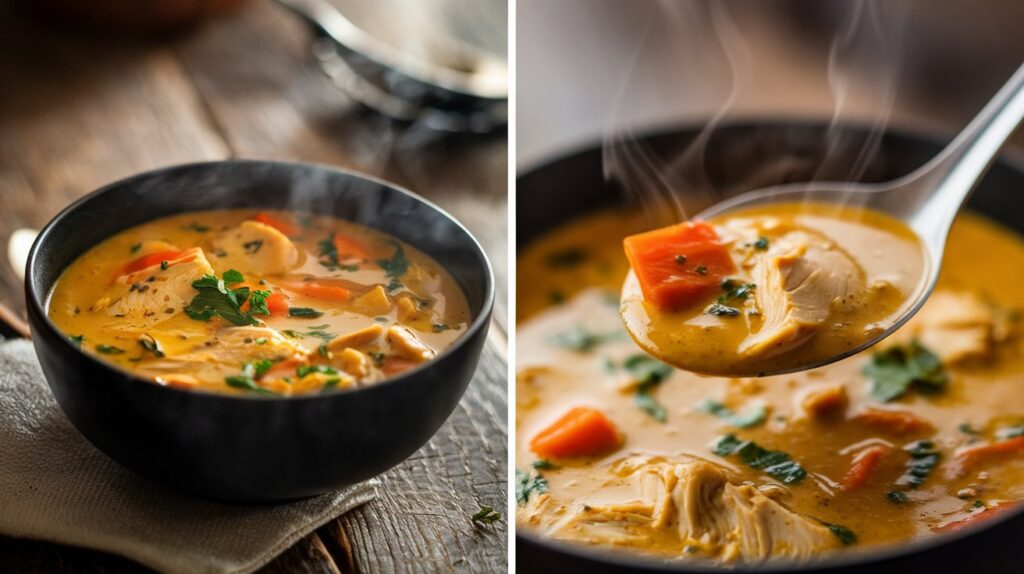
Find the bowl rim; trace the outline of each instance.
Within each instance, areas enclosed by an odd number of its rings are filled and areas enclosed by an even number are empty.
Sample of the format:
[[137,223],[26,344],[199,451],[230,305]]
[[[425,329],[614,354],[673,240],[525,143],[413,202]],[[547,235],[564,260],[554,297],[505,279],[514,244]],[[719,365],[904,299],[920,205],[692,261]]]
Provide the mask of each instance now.
[[[833,553],[829,556],[805,561],[773,560],[760,564],[738,565],[744,569],[773,574],[808,572],[812,573],[834,568],[863,567],[924,552],[980,535],[1003,523],[1024,519],[1024,503],[1017,508],[970,528],[861,550]],[[575,559],[620,569],[683,574],[691,573],[710,574],[735,571],[737,565],[716,565],[706,562],[684,563],[609,547],[605,548],[553,539],[516,527],[515,532],[516,543],[523,542]],[[715,129],[820,129],[828,128],[831,124],[827,120],[793,116],[770,118],[753,116],[736,118],[719,124]],[[524,178],[533,177],[560,164],[580,158],[601,149],[602,142],[592,139],[578,141],[543,159],[533,163],[516,172],[516,190]],[[948,143],[954,132],[932,126],[913,126],[902,123],[890,123],[880,135],[942,147]],[[643,126],[632,135],[638,141],[701,133],[707,122],[687,121]],[[1004,148],[992,163],[1000,164],[1024,176],[1024,151]],[[837,124],[838,128],[858,132],[867,132],[872,128],[865,122],[848,121]],[[538,238],[519,240],[517,228],[517,252]],[[514,459],[514,444],[510,444],[510,451]]]
[[[380,178],[352,170],[324,164],[311,162],[245,159],[227,159],[175,164],[141,172],[108,183],[80,197],[53,216],[40,231],[29,252],[25,282],[26,304],[39,318],[41,324],[68,349],[94,366],[110,369],[128,379],[130,384],[144,384],[165,392],[206,397],[217,400],[261,401],[265,403],[304,402],[371,392],[395,384],[404,384],[453,354],[460,349],[481,330],[489,326],[495,298],[495,284],[492,266],[486,253],[477,239],[461,222],[444,209],[427,199],[403,187]],[[224,165],[233,165],[245,168],[266,165],[279,167],[312,169],[330,173],[334,176],[342,176],[371,182],[423,204],[440,214],[464,234],[480,259],[484,293],[479,312],[475,314],[464,333],[434,358],[398,375],[369,385],[342,389],[334,388],[325,393],[312,393],[286,396],[276,395],[223,393],[211,390],[181,388],[158,384],[127,369],[89,354],[73,343],[52,321],[46,311],[51,293],[39,294],[34,287],[40,248],[67,217],[95,198],[125,186],[130,186],[155,176],[199,169],[206,169]],[[153,220],[147,219],[122,228],[119,232]],[[40,341],[39,337],[33,337],[33,342]],[[95,244],[85,248],[91,249]]]

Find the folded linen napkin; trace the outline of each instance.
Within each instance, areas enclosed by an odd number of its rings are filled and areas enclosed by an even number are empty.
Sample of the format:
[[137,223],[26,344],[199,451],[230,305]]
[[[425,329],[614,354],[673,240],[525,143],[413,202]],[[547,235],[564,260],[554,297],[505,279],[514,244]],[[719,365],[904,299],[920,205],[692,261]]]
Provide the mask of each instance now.
[[221,504],[190,497],[126,470],[97,450],[73,427],[58,406],[47,385],[30,342],[17,340],[0,343],[0,533],[92,548],[119,554],[160,571],[190,573],[244,573],[256,570],[320,525],[376,497],[376,480],[304,501],[278,506],[242,506]]

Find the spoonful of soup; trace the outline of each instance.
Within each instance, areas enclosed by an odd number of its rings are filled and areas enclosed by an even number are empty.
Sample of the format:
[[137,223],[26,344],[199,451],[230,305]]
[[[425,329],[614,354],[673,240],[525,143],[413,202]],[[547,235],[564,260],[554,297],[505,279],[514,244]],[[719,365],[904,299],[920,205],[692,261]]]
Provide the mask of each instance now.
[[620,312],[629,333],[644,351],[671,365],[694,372],[728,376],[763,376],[814,368],[850,356],[880,341],[906,322],[925,303],[938,277],[947,236],[957,212],[1024,117],[1024,64],[958,137],[930,162],[901,179],[879,184],[809,183],[783,185],[745,193],[710,207],[693,220],[627,237],[623,244],[632,269],[623,284]]

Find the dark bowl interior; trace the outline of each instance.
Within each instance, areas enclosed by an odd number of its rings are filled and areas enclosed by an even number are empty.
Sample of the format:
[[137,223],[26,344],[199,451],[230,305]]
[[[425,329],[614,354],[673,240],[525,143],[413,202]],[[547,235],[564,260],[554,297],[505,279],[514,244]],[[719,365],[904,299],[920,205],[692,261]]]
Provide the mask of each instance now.
[[[111,184],[79,200],[55,217],[41,232],[30,253],[26,295],[35,348],[57,402],[80,432],[103,452],[130,469],[184,491],[213,499],[251,503],[285,501],[316,495],[370,478],[398,464],[430,439],[454,409],[474,373],[486,336],[494,297],[491,269],[484,252],[468,231],[444,211],[409,192],[371,178],[321,166],[255,161],[227,161],[178,166],[146,173]],[[186,391],[153,384],[80,351],[45,317],[45,300],[61,271],[90,246],[124,229],[161,216],[197,210],[252,207],[277,208],[335,216],[387,232],[421,249],[450,271],[467,296],[474,319],[466,334],[435,360],[380,384],[319,395],[288,398],[264,398]]]
[[[721,198],[768,185],[817,179],[858,179],[864,181],[886,181],[906,174],[930,159],[944,145],[939,139],[905,132],[889,132],[878,140],[866,130],[851,125],[830,133],[825,124],[802,122],[767,122],[728,125],[717,128],[707,142],[703,172]],[[766,564],[758,572],[870,572],[874,574],[916,572],[1022,572],[1017,544],[1024,529],[1024,509],[1008,517],[994,520],[979,528],[891,547],[847,553],[807,564]],[[595,210],[630,203],[630,196],[615,182],[604,178],[601,148],[594,147],[554,160],[517,178],[517,240],[520,247],[576,217]],[[517,564],[525,571],[556,571],[564,574],[632,571],[641,572],[721,572],[726,570],[702,563],[650,559],[624,553],[555,542],[529,534],[517,533]],[[1024,173],[1019,164],[1004,157],[994,165],[971,198],[968,207],[1024,235],[1024,202],[1019,198],[1024,186]],[[648,135],[638,142],[666,166],[694,141],[700,128],[682,127]],[[660,176],[684,190],[692,172],[681,168],[662,172]],[[696,202],[686,207],[694,214],[704,206]],[[853,167],[863,160],[863,169]]]

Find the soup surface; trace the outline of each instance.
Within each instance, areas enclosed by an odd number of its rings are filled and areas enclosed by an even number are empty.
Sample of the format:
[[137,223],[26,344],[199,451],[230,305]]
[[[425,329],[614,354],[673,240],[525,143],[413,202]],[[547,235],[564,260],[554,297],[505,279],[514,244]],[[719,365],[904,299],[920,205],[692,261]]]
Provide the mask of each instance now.
[[290,395],[370,384],[417,366],[451,345],[465,330],[470,319],[467,300],[454,280],[439,264],[413,247],[378,231],[334,218],[274,211],[220,210],[181,214],[149,222],[118,233],[85,252],[64,271],[56,283],[49,302],[49,315],[58,327],[86,351],[163,385],[226,392]]
[[1008,287],[1024,281],[1024,267],[1006,263],[1024,261],[1024,245],[1018,237],[973,214],[961,215],[951,234],[938,289],[912,321],[873,349],[821,368],[764,378],[714,378],[674,369],[646,355],[624,332],[616,296],[629,267],[621,247],[622,238],[647,227],[638,215],[604,212],[567,224],[522,250],[518,263],[517,405],[516,414],[518,527],[554,539],[687,561],[758,562],[769,559],[801,559],[907,541],[967,527],[1015,508],[1024,497],[1024,341],[1016,310],[1024,308],[1024,291]]
[[721,216],[708,222],[689,222],[628,237],[624,246],[633,266],[622,289],[622,317],[631,336],[649,353],[674,366],[699,373],[738,376],[777,373],[815,366],[867,343],[899,319],[909,297],[917,291],[924,269],[924,254],[914,233],[899,221],[870,210],[835,205],[806,203],[767,205]]

